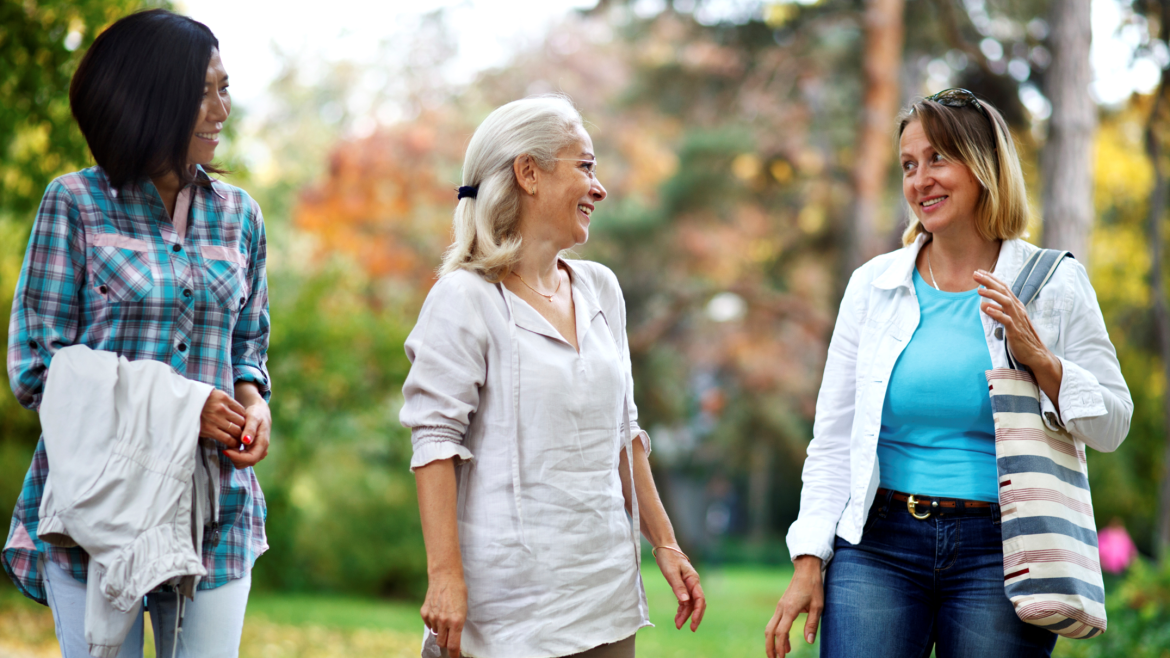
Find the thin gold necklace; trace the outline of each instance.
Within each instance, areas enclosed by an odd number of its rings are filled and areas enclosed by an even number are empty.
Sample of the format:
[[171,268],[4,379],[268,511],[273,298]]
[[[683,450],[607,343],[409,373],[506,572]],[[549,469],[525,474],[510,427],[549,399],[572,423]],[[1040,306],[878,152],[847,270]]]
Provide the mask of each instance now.
[[552,294],[544,294],[537,290],[526,282],[518,272],[512,270],[512,272],[521,282],[524,285],[536,294],[544,298],[551,303],[553,301],[553,297],[558,293],[562,282],[559,276],[559,270],[558,273],[558,282],[556,288]]
[[[932,250],[933,241],[927,245],[931,248],[927,249],[928,270],[931,277],[932,283],[936,290],[941,290],[939,287],[935,278],[931,264],[930,253]],[[996,257],[988,273],[993,272],[998,262],[998,251]]]

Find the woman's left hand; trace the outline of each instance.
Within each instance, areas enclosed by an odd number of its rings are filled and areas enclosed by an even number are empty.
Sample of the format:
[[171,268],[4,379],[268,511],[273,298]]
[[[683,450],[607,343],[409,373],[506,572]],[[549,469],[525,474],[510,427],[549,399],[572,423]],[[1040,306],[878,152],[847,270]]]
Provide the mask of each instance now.
[[676,629],[681,629],[689,616],[691,620],[690,627],[693,633],[699,627],[706,608],[705,596],[701,587],[699,575],[689,561],[680,551],[665,547],[661,547],[656,550],[655,557],[659,567],[678,600],[678,607],[675,618]]
[[240,438],[244,450],[238,451],[229,449],[222,451],[238,470],[253,466],[266,457],[270,443],[271,413],[268,405],[256,386],[250,382],[237,382],[236,387],[236,397],[245,407],[245,421]]
[[1058,399],[1063,367],[1058,358],[1047,348],[1039,337],[1025,307],[1005,283],[987,272],[979,270],[974,273],[974,280],[982,286],[978,292],[984,299],[981,308],[990,317],[1003,325],[1007,342],[1014,360],[1032,370],[1040,387],[1056,405]]

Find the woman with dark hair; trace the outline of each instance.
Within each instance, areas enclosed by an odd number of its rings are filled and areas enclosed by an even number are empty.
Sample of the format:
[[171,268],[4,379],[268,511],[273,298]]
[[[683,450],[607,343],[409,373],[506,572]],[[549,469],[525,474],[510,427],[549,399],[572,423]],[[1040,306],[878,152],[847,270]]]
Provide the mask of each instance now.
[[[36,410],[46,399],[46,381],[54,354],[78,345],[130,360],[164,362],[175,376],[213,388],[199,414],[197,458],[206,470],[211,510],[188,544],[201,576],[189,602],[162,585],[146,594],[159,655],[237,656],[253,561],[267,549],[264,499],[252,467],[267,454],[270,428],[269,379],[266,367],[269,324],[265,270],[266,246],[261,210],[244,191],[210,178],[211,163],[232,104],[217,40],[205,25],[161,9],[124,17],[98,36],[78,67],[70,89],[71,108],[98,165],[57,178],[48,186],[34,224],[13,302],[7,360],[11,385],[20,404]],[[98,642],[89,622],[96,588],[87,595],[90,554],[81,548],[50,544],[37,534],[50,468],[43,436],[23,485],[0,563],[25,595],[51,607],[63,656],[143,656],[142,600],[133,608],[124,641]]]
[[1127,434],[1134,407],[1086,270],[1077,260],[1064,259],[1031,303],[1024,305],[1009,286],[1039,250],[1022,239],[1029,219],[1024,179],[1009,128],[997,110],[964,89],[950,89],[916,102],[902,113],[897,128],[904,196],[912,213],[902,249],[874,258],[854,272],[842,300],[828,354],[804,471],[799,515],[786,537],[796,572],[765,631],[768,657],[790,651],[789,631],[798,614],[808,613],[801,637],[812,644],[823,611],[822,657],[925,657],[929,656],[1035,658],[1050,655],[1062,624],[1042,626],[1022,622],[1005,590],[1004,538],[1015,518],[1013,508],[999,509],[1001,478],[997,465],[996,430],[986,371],[1008,367],[1008,353],[1034,374],[1044,426],[1100,451],[1116,450]]

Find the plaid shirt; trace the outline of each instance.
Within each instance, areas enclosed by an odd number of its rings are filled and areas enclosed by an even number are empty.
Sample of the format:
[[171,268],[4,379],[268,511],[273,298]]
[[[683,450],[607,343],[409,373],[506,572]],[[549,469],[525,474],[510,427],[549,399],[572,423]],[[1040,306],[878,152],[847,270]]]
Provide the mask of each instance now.
[[[7,364],[11,387],[22,406],[39,407],[52,354],[64,347],[79,343],[135,360],[148,359],[170,364],[179,374],[232,394],[237,381],[253,381],[268,399],[270,379],[265,365],[270,325],[265,271],[266,243],[260,208],[243,190],[213,180],[208,187],[193,185],[186,236],[178,235],[155,187],[148,179],[113,190],[100,166],[59,177],[49,185],[38,211],[16,289],[10,322]],[[216,448],[203,447],[206,456],[221,462],[219,527],[205,532],[202,554],[207,574],[198,589],[211,589],[243,576],[266,547],[264,498],[252,468],[237,470]],[[46,603],[37,552],[43,553],[84,583],[89,556],[80,548],[57,548],[38,540],[39,509],[49,467],[41,438],[19,496],[0,561],[17,586],[30,598]],[[210,181],[201,168],[198,176]]]

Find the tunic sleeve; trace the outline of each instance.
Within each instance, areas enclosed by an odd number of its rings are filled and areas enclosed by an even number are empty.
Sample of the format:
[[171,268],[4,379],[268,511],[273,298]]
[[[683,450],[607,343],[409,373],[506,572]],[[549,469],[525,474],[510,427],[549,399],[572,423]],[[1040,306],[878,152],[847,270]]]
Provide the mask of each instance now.
[[487,366],[488,332],[474,298],[458,281],[459,272],[441,278],[428,295],[416,324],[405,344],[405,351],[412,365],[403,389],[404,405],[400,413],[400,422],[412,431],[413,456],[409,467],[413,470],[435,461],[453,458],[462,461],[475,459],[463,443],[471,417],[478,408],[481,388],[485,382]]
[[616,276],[610,269],[595,263],[588,264],[600,272],[594,273],[599,287],[603,290],[603,298],[616,306],[616,314],[619,320],[617,327],[611,328],[619,348],[622,361],[621,365],[625,384],[626,405],[631,436],[640,440],[647,455],[651,453],[651,442],[648,433],[639,426],[637,409],[634,399],[634,381],[632,375],[632,364],[626,324],[626,308],[623,294]]

